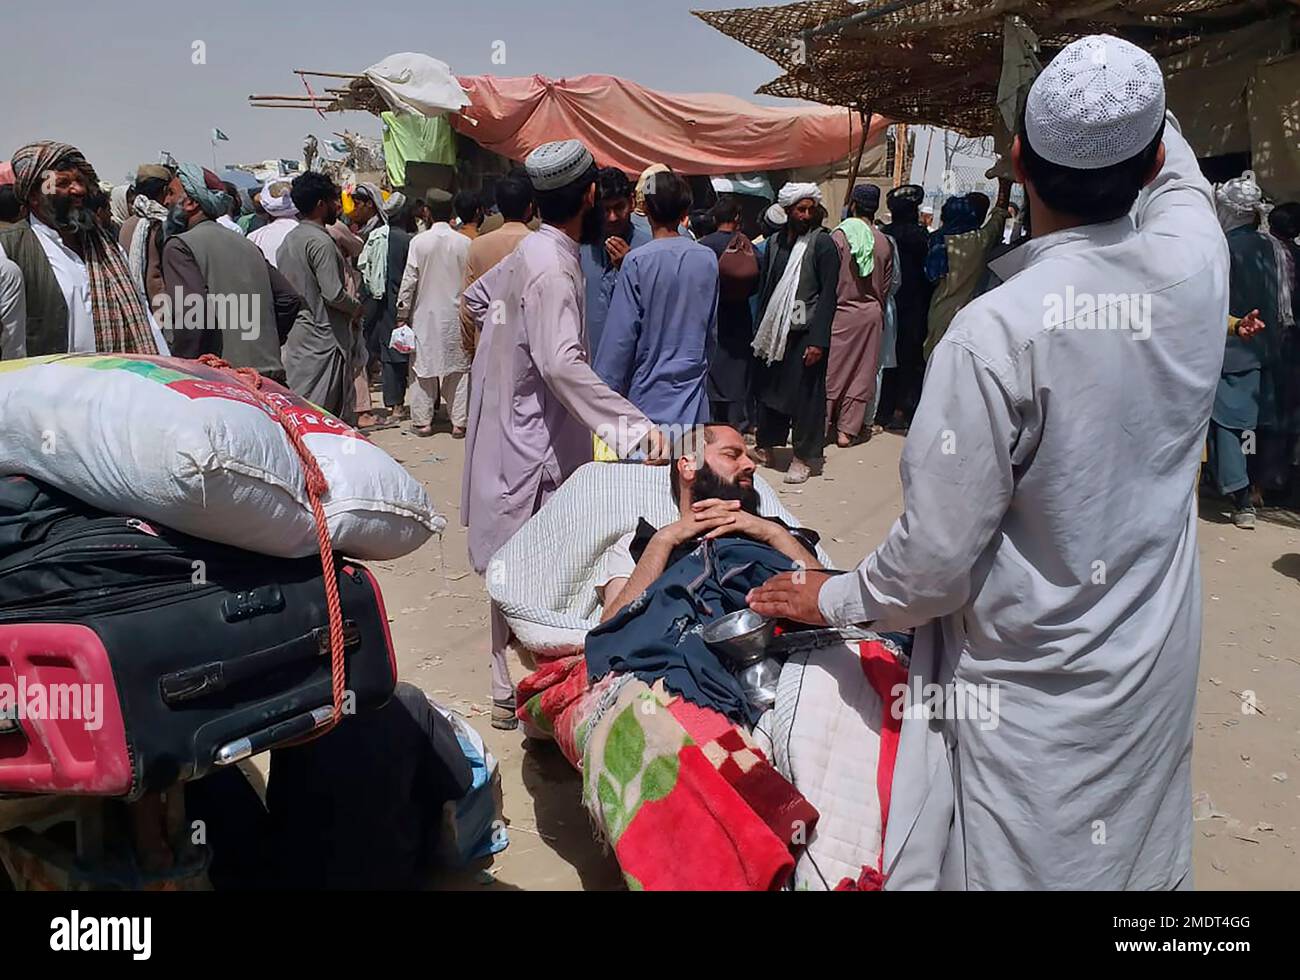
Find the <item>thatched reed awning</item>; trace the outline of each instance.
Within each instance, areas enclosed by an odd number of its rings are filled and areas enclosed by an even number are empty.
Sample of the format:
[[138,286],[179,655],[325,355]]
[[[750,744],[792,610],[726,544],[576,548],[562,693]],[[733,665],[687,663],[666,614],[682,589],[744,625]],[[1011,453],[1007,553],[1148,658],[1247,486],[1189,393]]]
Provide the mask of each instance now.
[[1160,60],[1209,37],[1231,31],[1300,6],[1300,0],[1052,0],[864,0],[807,0],[783,6],[694,12],[700,19],[779,64],[786,73],[758,89],[759,93],[872,110],[898,121],[941,125],[975,136],[993,131],[1003,48],[1003,26],[1006,15],[1019,15],[1039,35],[1043,63],[1074,40],[1093,33],[1116,33],[1142,46]]

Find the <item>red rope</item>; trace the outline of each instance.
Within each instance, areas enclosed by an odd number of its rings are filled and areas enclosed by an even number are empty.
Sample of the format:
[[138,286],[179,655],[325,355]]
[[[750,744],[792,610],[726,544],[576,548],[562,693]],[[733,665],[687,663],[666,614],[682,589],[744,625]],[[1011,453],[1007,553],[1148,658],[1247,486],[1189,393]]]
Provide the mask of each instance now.
[[263,377],[253,368],[234,368],[215,354],[204,354],[197,360],[204,365],[232,375],[248,387],[282,427],[303,465],[306,490],[314,521],[326,595],[330,644],[332,705],[333,711],[329,724],[312,733],[311,739],[323,734],[340,722],[345,692],[345,671],[343,622],[332,545],[321,499],[329,490],[328,482],[311,450],[307,447],[297,424],[274,402],[262,393]]

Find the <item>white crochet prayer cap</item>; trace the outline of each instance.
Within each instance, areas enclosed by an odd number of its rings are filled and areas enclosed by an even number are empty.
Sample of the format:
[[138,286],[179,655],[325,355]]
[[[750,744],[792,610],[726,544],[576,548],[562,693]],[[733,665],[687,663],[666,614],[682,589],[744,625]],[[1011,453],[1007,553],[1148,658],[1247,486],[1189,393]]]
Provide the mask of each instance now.
[[545,143],[533,150],[525,159],[525,167],[534,190],[545,191],[563,187],[577,179],[593,165],[593,156],[579,140],[569,139]]
[[1102,169],[1138,156],[1154,140],[1165,118],[1166,104],[1164,81],[1159,66],[1151,55],[1128,41],[1109,35],[1092,35],[1064,47],[1036,79],[1027,99],[1025,124],[1029,144],[1040,157],[1059,166],[1083,170]]

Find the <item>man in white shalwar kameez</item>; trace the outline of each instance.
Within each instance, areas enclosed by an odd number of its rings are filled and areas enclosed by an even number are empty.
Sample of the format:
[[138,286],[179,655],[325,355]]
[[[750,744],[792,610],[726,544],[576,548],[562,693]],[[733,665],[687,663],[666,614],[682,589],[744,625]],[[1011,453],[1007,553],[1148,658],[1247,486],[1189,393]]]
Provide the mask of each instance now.
[[[806,622],[917,629],[882,867],[888,888],[1173,889],[1191,885],[1190,762],[1202,624],[1195,484],[1222,357],[1228,302],[1228,255],[1208,184],[1166,108],[1161,70],[1144,51],[1113,37],[1087,37],[1064,49],[1035,82],[1012,155],[1030,203],[1034,239],[1002,260],[1004,284],[965,307],[935,350],[901,464],[906,513],[852,575],[781,576],[750,595],[753,609]],[[931,682],[959,695],[927,720],[914,704]]]
[[409,324],[417,337],[412,365],[411,412],[413,431],[420,435],[430,435],[440,395],[447,405],[454,437],[464,437],[468,404],[470,358],[461,341],[459,309],[470,240],[450,226],[451,197],[443,201],[441,197],[428,201],[434,220],[431,228],[412,237],[397,301],[397,326]]

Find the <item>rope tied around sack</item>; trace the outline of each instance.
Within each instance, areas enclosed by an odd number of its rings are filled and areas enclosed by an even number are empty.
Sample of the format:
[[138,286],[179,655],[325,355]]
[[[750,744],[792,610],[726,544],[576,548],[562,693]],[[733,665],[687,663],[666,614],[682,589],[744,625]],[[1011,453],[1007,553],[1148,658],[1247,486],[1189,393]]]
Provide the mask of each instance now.
[[203,354],[198,359],[199,363],[233,376],[253,392],[259,404],[265,408],[281,426],[298,456],[304,471],[304,483],[314,522],[325,587],[329,630],[331,669],[332,714],[328,724],[300,741],[307,741],[326,733],[340,722],[345,692],[345,673],[343,620],[332,544],[321,498],[329,492],[329,484],[315,456],[307,446],[297,423],[290,418],[277,403],[269,399],[262,390],[264,378],[253,368],[235,368],[216,354]]

